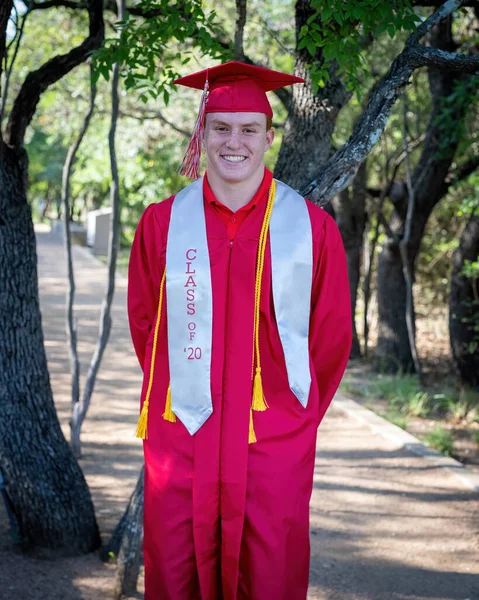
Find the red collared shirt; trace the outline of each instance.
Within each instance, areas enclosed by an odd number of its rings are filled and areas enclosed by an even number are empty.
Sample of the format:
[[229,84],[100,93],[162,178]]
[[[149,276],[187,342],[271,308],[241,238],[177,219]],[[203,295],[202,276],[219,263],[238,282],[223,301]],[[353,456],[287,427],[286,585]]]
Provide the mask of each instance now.
[[265,169],[263,180],[257,192],[249,203],[234,212],[228,207],[216,199],[207,179],[207,174],[205,173],[203,184],[203,192],[205,198],[215,210],[222,220],[227,228],[230,240],[233,240],[239,228],[249,214],[262,202],[267,198],[273,175],[266,167]]

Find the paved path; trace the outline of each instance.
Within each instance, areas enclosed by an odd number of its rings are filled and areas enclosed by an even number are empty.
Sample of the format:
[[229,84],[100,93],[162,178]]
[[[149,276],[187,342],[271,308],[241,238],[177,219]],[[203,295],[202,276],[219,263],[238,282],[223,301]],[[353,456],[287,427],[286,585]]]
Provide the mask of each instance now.
[[[467,489],[450,473],[411,453],[398,442],[384,437],[375,429],[344,413],[334,402],[319,430],[318,449],[311,506],[311,539],[312,555],[309,600],[479,600],[478,494]],[[102,531],[106,536],[115,523],[135,482],[141,459],[141,445],[132,436],[136,420],[140,374],[130,342],[125,313],[125,279],[119,278],[115,298],[113,335],[104,359],[92,404],[83,432],[84,456],[81,462],[92,491]],[[49,234],[38,233],[38,248],[42,313],[52,383],[62,425],[68,436],[69,398],[68,361],[64,330],[65,273],[62,248],[58,240]],[[83,249],[75,248],[75,265],[78,289],[76,307],[79,323],[80,350],[83,362],[88,361],[96,334],[97,321],[106,273],[105,269]],[[106,599],[110,572],[90,558],[83,563],[77,560],[66,565],[64,590],[48,599]],[[42,575],[38,573],[38,585],[22,595],[20,586],[3,598],[42,599],[47,597],[41,588]]]

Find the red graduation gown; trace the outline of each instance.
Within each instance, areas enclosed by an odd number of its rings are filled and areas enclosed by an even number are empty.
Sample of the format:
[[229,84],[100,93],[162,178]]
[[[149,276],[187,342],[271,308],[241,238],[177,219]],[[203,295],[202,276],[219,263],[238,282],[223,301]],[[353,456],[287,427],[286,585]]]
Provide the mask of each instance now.
[[[266,205],[266,197],[248,215],[231,243],[225,224],[210,203],[204,201],[213,291],[213,328],[211,382],[213,414],[193,437],[179,421],[171,423],[162,419],[169,380],[166,314],[161,319],[148,422],[148,438],[145,442],[144,544],[146,600],[305,600],[307,593],[309,566],[309,505],[312,489],[317,429],[339,384],[348,359],[351,342],[351,318],[345,254],[339,231],[333,219],[317,206],[308,202],[313,234],[313,278],[310,331],[311,393],[305,410],[289,389],[283,351],[274,317],[269,239],[266,251],[260,310],[260,347],[263,387],[270,409],[253,413],[257,443],[247,444],[252,387],[253,310],[257,247]],[[147,390],[160,281],[165,266],[167,234],[173,198],[147,208],[140,221],[132,248],[129,270],[128,308],[133,342],[144,373],[142,403]]]

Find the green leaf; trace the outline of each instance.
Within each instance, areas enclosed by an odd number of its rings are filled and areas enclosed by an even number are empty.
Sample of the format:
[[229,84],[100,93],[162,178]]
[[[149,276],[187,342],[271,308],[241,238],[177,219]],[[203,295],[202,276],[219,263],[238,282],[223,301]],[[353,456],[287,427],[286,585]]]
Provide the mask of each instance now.
[[307,45],[307,49],[310,55],[313,57],[315,56],[317,49],[317,47],[314,41],[309,41]]

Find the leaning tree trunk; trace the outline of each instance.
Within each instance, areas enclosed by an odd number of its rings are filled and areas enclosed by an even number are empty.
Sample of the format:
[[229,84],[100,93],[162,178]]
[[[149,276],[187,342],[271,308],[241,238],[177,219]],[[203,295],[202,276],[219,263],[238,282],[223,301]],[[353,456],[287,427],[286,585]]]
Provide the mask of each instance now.
[[[464,75],[436,67],[430,67],[428,72],[433,104],[421,157],[412,175],[412,183],[415,193],[415,211],[408,251],[413,279],[415,263],[427,222],[434,208],[447,192],[451,182],[450,169],[458,144],[457,136],[453,136],[449,133],[450,139],[447,149],[442,149],[440,143],[449,132],[460,125],[467,107],[467,102],[462,106],[456,106],[456,110],[448,116],[448,126],[445,132],[443,113],[445,99],[453,93],[455,84],[464,78]],[[404,193],[390,199],[395,206],[389,224],[395,238],[388,238],[381,251],[378,262],[377,296],[378,306],[378,338],[375,365],[378,370],[389,372],[401,371],[406,372],[414,372],[414,366],[410,346],[406,318],[406,305],[407,293],[399,248],[399,243],[403,235],[407,208],[407,191],[404,185]],[[433,46],[452,52],[454,47],[451,31],[451,23],[450,18],[435,28],[431,36],[431,42]]]
[[479,278],[468,277],[461,273],[466,261],[474,262],[479,260],[479,213],[471,218],[462,235],[459,246],[454,255],[449,304],[449,319],[450,339],[452,351],[463,385],[478,388],[479,381]]
[[38,294],[36,247],[30,208],[26,196],[27,155],[23,149],[15,152],[0,141],[0,428],[0,469],[6,481],[6,488],[13,507],[24,543],[29,546],[44,547],[63,554],[76,554],[91,551],[101,545],[91,497],[83,475],[61,430],[53,403],[43,339]]
[[365,161],[360,167],[351,187],[344,190],[332,200],[332,204],[337,224],[340,230],[346,253],[351,302],[353,339],[350,357],[357,358],[361,356],[360,345],[356,328],[355,319],[357,298],[360,275],[360,267],[366,216],[365,206],[366,196],[366,181],[367,173]]
[[[276,177],[287,183],[295,189],[301,189],[313,178],[319,167],[327,161],[331,152],[331,139],[339,112],[349,99],[351,94],[346,89],[337,74],[337,64],[330,68],[330,82],[313,94],[309,67],[312,59],[307,49],[296,49],[294,74],[305,79],[306,84],[293,86],[287,119],[281,146],[274,173]],[[298,45],[300,31],[314,11],[309,0],[297,0],[295,9],[296,19],[296,40]],[[322,51],[319,47],[314,60],[323,63]]]

